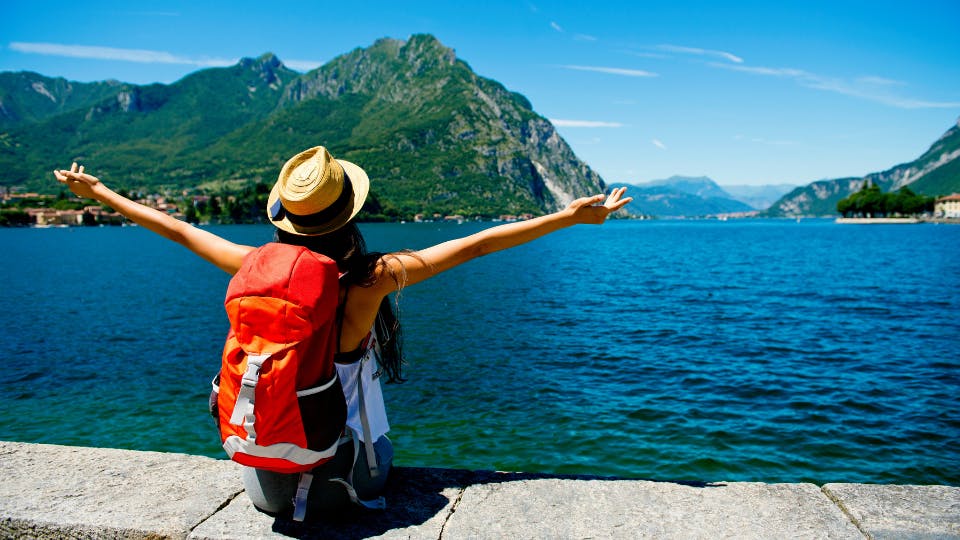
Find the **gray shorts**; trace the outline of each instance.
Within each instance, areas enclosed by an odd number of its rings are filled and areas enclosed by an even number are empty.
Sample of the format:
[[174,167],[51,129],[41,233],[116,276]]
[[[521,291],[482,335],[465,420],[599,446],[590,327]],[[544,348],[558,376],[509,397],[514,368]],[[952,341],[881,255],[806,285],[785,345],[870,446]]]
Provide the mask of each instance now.
[[[385,435],[373,443],[380,471],[377,477],[370,476],[365,452],[361,443],[357,458],[354,464],[354,445],[351,439],[340,445],[333,459],[311,471],[314,476],[307,501],[307,516],[327,514],[349,507],[352,503],[342,484],[327,481],[332,478],[346,479],[352,463],[353,467],[353,485],[359,498],[364,500],[375,499],[382,491],[392,464],[393,452],[392,443]],[[292,511],[300,475],[279,473],[244,467],[243,472],[243,482],[246,493],[257,508],[271,514],[284,514]]]

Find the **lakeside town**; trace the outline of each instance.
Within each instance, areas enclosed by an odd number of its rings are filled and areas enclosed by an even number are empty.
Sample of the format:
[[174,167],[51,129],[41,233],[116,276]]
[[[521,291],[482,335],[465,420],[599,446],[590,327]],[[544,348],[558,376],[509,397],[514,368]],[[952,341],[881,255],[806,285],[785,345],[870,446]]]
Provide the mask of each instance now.
[[[19,193],[8,190],[0,192],[0,226],[16,226],[41,228],[58,227],[112,225],[117,226],[129,224],[128,220],[113,210],[101,205],[86,205],[70,195],[55,195],[30,192]],[[256,213],[252,219],[245,219],[231,209],[239,208],[237,196],[223,196],[224,202],[220,203],[219,198],[206,195],[185,196],[178,201],[174,201],[170,197],[158,194],[149,194],[141,197],[132,197],[136,202],[166,213],[178,219],[197,224],[264,222]],[[413,216],[412,222],[451,222],[462,223],[471,219],[459,214],[445,215],[437,213],[427,214],[420,213]],[[496,222],[515,222],[533,218],[535,214],[523,213],[518,215],[504,214],[488,220]]]
[[[0,226],[45,228],[53,227],[125,225],[130,223],[122,215],[105,206],[88,204],[63,191],[57,195],[18,191],[7,188],[0,191]],[[264,221],[260,211],[265,202],[265,192],[255,191],[236,195],[191,195],[184,191],[178,199],[162,194],[129,194],[133,200],[187,222],[202,225],[212,223],[260,223]],[[907,215],[892,214],[856,216],[844,211],[836,221],[842,223],[960,223],[960,192],[936,198],[926,212]],[[525,213],[516,215],[508,214],[483,218],[466,216],[458,214],[450,215],[417,213],[408,219],[398,216],[376,216],[367,221],[457,222],[476,221],[511,222],[532,219],[535,214]],[[683,219],[712,219],[721,221],[761,217],[759,211],[727,213]],[[637,219],[656,219],[656,216],[632,215],[626,217]],[[826,216],[795,216],[796,219]]]

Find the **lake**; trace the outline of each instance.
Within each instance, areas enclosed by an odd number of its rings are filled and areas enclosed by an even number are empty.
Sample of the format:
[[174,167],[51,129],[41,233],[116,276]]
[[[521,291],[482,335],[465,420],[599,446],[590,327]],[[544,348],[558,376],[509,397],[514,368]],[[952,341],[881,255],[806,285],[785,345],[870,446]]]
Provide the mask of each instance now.
[[[409,382],[384,386],[398,465],[609,475],[666,480],[796,482],[867,482],[960,485],[960,227],[947,225],[839,225],[827,220],[735,220],[731,221],[625,221],[567,229],[514,250],[493,254],[403,291],[399,299]],[[0,439],[22,441],[180,452],[224,457],[205,404],[227,329],[222,303],[228,276],[181,248],[137,227],[0,230],[3,253],[0,328],[9,360],[0,384]],[[419,248],[492,226],[488,223],[363,224],[371,250]],[[208,229],[238,242],[257,245],[271,240],[270,226],[212,226]]]

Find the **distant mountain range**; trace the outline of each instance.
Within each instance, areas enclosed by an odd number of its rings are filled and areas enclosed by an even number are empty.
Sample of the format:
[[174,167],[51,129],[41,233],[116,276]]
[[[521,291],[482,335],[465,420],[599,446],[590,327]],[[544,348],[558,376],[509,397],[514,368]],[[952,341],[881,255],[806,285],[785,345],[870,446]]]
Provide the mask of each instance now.
[[235,66],[197,71],[172,84],[135,85],[117,82],[78,83],[28,72],[0,72],[0,184],[48,192],[59,190],[48,172],[77,160],[115,186],[131,189],[237,189],[254,182],[272,183],[285,160],[299,150],[325,144],[334,155],[364,166],[372,181],[370,205],[376,213],[401,216],[423,212],[472,215],[540,213],[562,207],[572,199],[604,190],[602,178],[578,159],[548,120],[535,113],[527,99],[478,74],[433,36],[415,35],[406,40],[384,39],[336,58],[320,68],[302,75],[289,69],[273,54],[243,59]]
[[728,193],[734,199],[747,204],[753,208],[759,210],[763,210],[768,208],[774,203],[787,193],[799,186],[793,184],[770,184],[766,185],[723,185],[722,189]]
[[758,210],[757,215],[762,217],[837,216],[837,202],[862,188],[866,181],[876,185],[884,191],[895,191],[907,185],[914,193],[936,196],[960,192],[960,121],[951,127],[922,155],[913,161],[895,166],[885,171],[864,176],[816,181],[804,186],[778,185],[750,186],[720,186],[707,177],[690,177],[674,176],[666,179],[633,185],[631,191],[635,201],[627,207],[629,213],[665,217],[701,217]]
[[791,191],[773,204],[761,215],[778,217],[787,216],[814,216],[837,215],[837,202],[860,189],[868,181],[878,186],[884,191],[895,191],[907,185],[915,193],[933,196],[944,195],[960,192],[960,119],[953,125],[922,155],[914,161],[898,165],[882,172],[869,174],[863,177],[852,177],[817,181]]
[[708,177],[695,177],[673,176],[669,178],[630,185],[629,193],[635,200],[626,208],[630,214],[663,217],[701,217],[750,212],[765,208],[772,202],[796,186],[788,185],[744,186],[722,187]]

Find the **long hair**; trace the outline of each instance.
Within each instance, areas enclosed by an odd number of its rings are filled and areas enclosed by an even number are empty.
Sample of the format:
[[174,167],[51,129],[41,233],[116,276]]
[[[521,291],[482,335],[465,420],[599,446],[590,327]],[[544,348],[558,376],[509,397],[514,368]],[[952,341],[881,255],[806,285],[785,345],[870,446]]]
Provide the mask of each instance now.
[[[351,221],[339,229],[323,235],[295,235],[280,229],[276,229],[275,242],[303,246],[313,251],[327,256],[336,262],[341,273],[342,284],[348,287],[355,285],[362,287],[372,286],[377,267],[385,254],[376,252],[371,253],[367,252],[366,243],[356,224]],[[388,376],[388,382],[403,382],[402,369],[403,362],[401,345],[402,335],[399,319],[388,296],[381,301],[375,321],[375,328],[381,351],[380,366]],[[392,278],[402,283],[401,277],[390,274]]]

